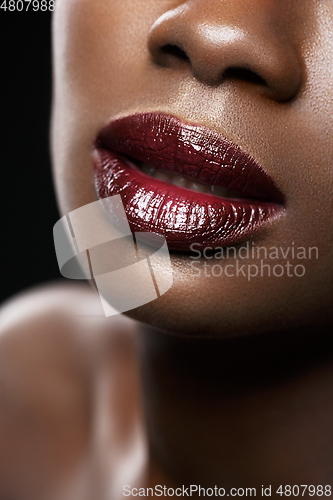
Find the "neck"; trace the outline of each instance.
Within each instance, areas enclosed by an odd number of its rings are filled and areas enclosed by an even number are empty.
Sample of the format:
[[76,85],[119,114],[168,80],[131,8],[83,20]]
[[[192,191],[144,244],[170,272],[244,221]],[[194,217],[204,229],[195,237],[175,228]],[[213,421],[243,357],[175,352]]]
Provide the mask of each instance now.
[[332,425],[333,415],[332,397],[333,381],[332,351],[329,347],[329,336],[325,334],[313,336],[309,333],[294,333],[282,336],[272,335],[217,340],[180,338],[165,334],[152,328],[144,328],[139,339],[144,405],[152,461],[169,479],[170,484],[199,484],[204,487],[256,487],[260,497],[261,485],[272,485],[272,491],[280,485],[328,484],[332,477],[333,452],[327,448],[333,437]]

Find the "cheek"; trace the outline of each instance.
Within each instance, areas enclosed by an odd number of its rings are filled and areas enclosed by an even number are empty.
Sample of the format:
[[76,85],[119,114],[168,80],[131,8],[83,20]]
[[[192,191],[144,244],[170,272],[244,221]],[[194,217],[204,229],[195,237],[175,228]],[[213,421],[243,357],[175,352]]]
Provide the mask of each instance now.
[[106,2],[102,0],[59,0],[53,21],[53,43],[54,89],[52,125],[52,152],[57,194],[61,210],[64,213],[96,200],[96,196],[92,180],[91,149],[98,131],[110,118],[125,109],[131,109],[140,104],[140,95],[149,94],[145,88],[145,75],[148,55],[147,36],[150,28],[156,18],[160,15],[161,5],[154,0],[115,0]]
[[60,0],[58,5],[54,23],[55,40],[54,41],[56,67],[60,80],[57,84],[67,92],[64,96],[73,107],[77,102],[81,109],[84,105],[87,111],[94,110],[94,114],[101,110],[104,102],[115,103],[133,89],[134,83],[138,85],[138,77],[146,67],[148,53],[147,38],[149,30],[159,13],[154,13],[153,4],[156,12],[156,2],[147,0],[143,1],[135,0],[115,0],[106,2],[102,0],[72,0],[68,2]]

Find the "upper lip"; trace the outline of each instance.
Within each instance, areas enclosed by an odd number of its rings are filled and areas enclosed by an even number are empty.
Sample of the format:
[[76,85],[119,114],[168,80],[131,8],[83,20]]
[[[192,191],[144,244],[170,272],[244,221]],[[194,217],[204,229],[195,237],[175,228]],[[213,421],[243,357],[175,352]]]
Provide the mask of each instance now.
[[155,167],[184,174],[201,182],[211,185],[222,186],[248,197],[284,205],[284,195],[276,186],[273,180],[253,157],[243,151],[237,146],[216,132],[202,125],[184,123],[179,119],[173,116],[159,113],[139,113],[114,120],[99,132],[95,145],[99,148],[105,148],[151,165]]

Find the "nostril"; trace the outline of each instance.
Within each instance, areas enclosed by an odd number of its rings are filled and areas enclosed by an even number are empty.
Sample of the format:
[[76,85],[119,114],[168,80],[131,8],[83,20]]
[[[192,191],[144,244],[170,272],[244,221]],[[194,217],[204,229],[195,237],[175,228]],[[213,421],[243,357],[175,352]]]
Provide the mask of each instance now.
[[[175,7],[165,11],[153,24],[148,33],[147,43],[149,63],[171,70],[160,74],[171,75],[174,69],[176,78],[186,78],[211,87],[222,87],[230,90],[241,87],[241,91],[248,91],[252,94],[279,102],[288,102],[299,94],[304,76],[303,72],[304,66],[294,34],[288,28],[289,24],[284,22],[283,13],[280,20],[275,20],[275,2],[265,1],[254,3],[248,0],[242,2],[213,0],[206,2],[192,1],[174,1]],[[248,6],[253,4],[257,5],[249,10]]]
[[181,49],[178,45],[170,44],[166,44],[161,47],[160,52],[168,56],[172,56],[183,61],[189,62],[190,60],[188,56],[185,51]]
[[267,84],[263,78],[255,72],[247,68],[239,67],[230,67],[224,71],[222,77],[225,79],[235,79],[247,82],[266,86]]

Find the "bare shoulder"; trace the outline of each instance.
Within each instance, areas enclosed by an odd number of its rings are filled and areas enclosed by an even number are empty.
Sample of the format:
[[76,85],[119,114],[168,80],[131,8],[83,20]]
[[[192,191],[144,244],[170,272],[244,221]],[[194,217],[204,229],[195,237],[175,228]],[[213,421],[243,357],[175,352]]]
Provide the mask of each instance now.
[[94,359],[106,351],[116,351],[120,348],[130,350],[133,345],[135,322],[120,315],[105,319],[98,294],[87,285],[65,284],[60,282],[34,288],[11,299],[0,308],[0,367],[10,362],[12,369],[18,373],[23,371],[26,366],[34,364],[46,372],[63,370],[68,364],[71,372],[89,371],[93,370]]
[[130,342],[133,337],[135,326],[135,322],[121,315],[110,318],[105,318],[99,296],[89,285],[57,282],[34,288],[17,295],[0,306],[0,349],[7,345],[21,345],[25,342],[31,346],[31,351],[38,355],[41,349],[47,349],[49,345],[53,349],[58,342],[63,349],[65,343],[68,348],[72,344],[79,354],[83,354],[79,348],[92,350],[93,345],[97,346],[107,338],[117,346],[120,338],[125,342]]
[[134,326],[132,321],[121,317],[111,319],[103,318],[98,297],[88,286],[55,284],[40,287],[15,297],[2,306],[0,311],[0,498],[46,498],[46,492],[52,485],[56,487],[86,453],[91,439],[94,392],[94,382],[102,365],[109,366],[109,358],[135,360]]

